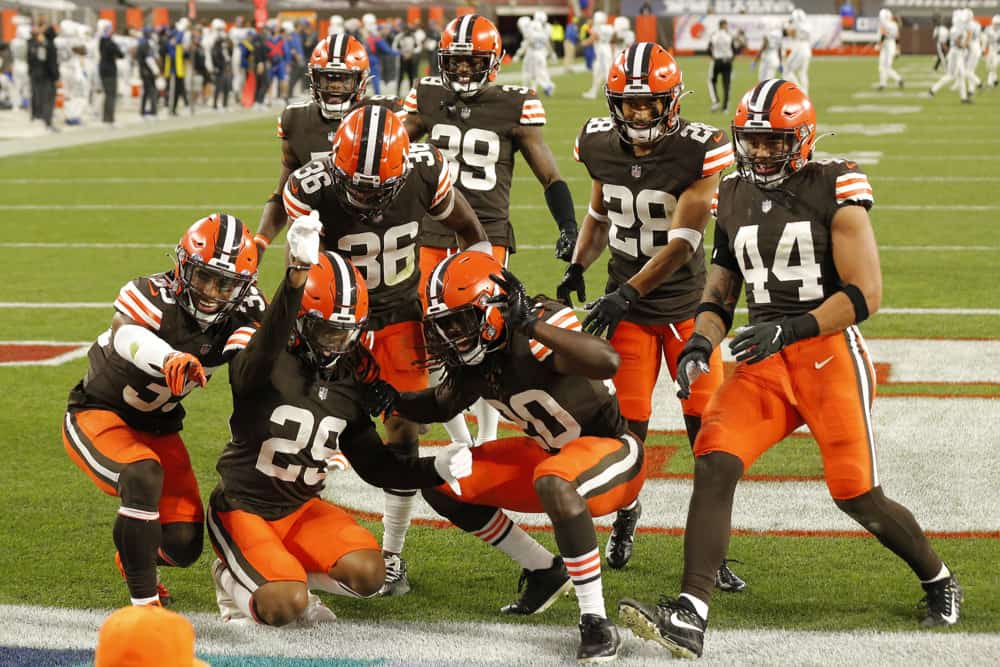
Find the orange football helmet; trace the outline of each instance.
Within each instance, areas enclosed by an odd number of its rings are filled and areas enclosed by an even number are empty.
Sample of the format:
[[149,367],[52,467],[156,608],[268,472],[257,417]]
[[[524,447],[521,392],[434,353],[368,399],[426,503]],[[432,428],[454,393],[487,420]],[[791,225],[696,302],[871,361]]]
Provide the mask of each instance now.
[[217,213],[196,221],[182,236],[175,250],[174,289],[177,302],[202,325],[206,327],[224,318],[241,303],[256,280],[258,265],[258,252],[248,227],[240,220],[232,215]]
[[409,173],[409,137],[402,123],[396,115],[386,108],[375,105],[366,105],[351,112],[343,119],[333,139],[332,155],[333,169],[333,183],[338,196],[344,204],[355,210],[361,218],[377,219],[402,188]]
[[[637,42],[618,54],[609,71],[605,87],[605,93],[612,119],[619,134],[624,141],[631,144],[653,144],[678,129],[680,101],[683,94],[682,73],[675,59],[660,45],[650,42]],[[651,112],[637,119],[638,111],[626,111],[624,106],[628,102],[630,106],[651,105]]]
[[339,254],[327,251],[320,253],[319,262],[310,268],[296,320],[296,332],[301,343],[300,349],[309,363],[319,370],[332,368],[340,357],[353,349],[367,325],[369,312],[369,298],[366,284],[360,273],[350,260]]
[[365,47],[354,37],[344,34],[337,34],[325,38],[318,43],[312,52],[307,68],[307,72],[312,96],[324,117],[331,120],[342,118],[363,96],[371,77],[369,59]]
[[744,95],[737,109],[732,129],[735,141],[737,166],[741,177],[763,187],[774,187],[807,164],[811,157],[817,138],[817,119],[815,109],[808,95],[796,84],[781,79],[770,79],[761,82]]
[[439,42],[438,55],[439,67],[443,81],[449,89],[462,97],[472,97],[480,92],[496,78],[504,54],[500,35],[494,24],[485,17],[475,14],[470,14],[452,20],[443,31]]
[[476,251],[465,251],[447,258],[434,268],[426,286],[426,312],[423,324],[429,362],[431,366],[448,365],[476,365],[481,363],[492,344],[500,340],[504,330],[503,316],[499,308],[489,302],[491,298],[505,293],[489,276],[502,274],[502,265],[491,255]]

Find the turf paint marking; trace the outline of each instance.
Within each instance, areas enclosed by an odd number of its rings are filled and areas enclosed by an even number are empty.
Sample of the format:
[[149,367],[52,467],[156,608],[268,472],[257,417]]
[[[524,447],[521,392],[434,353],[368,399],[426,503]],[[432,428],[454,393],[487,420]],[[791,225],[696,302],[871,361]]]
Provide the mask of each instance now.
[[917,105],[870,104],[863,104],[855,106],[837,105],[828,108],[827,113],[858,114],[869,114],[898,115],[913,114],[923,112],[923,106]]
[[907,125],[900,123],[891,123],[887,124],[852,124],[830,125],[820,125],[819,134],[832,133],[836,135],[849,134],[868,136],[878,136],[902,134],[906,131]]
[[0,341],[0,367],[23,366],[56,366],[86,356],[90,342],[20,341]]
[[[213,664],[236,665],[241,657],[253,664],[291,664],[294,659],[307,660],[311,667],[353,664],[435,666],[446,667],[500,665],[531,667],[572,664],[579,638],[576,628],[522,623],[433,622],[418,623],[383,620],[377,624],[340,619],[332,625],[309,628],[234,627],[222,623],[215,614],[187,613],[195,628],[197,655]],[[829,663],[894,665],[935,664],[964,665],[987,664],[1000,650],[1000,635],[927,632],[834,632],[710,629],[704,655],[697,664],[713,666],[744,664],[750,659],[757,664],[817,664],[817,656],[826,656]],[[93,651],[99,627],[110,610],[79,610],[1,605],[0,645],[68,651]],[[620,627],[623,643],[617,664],[626,667],[663,666],[671,661],[669,654],[655,644],[641,641]],[[337,599],[326,597],[328,605],[336,611]],[[614,600],[608,600],[609,611],[615,619]],[[556,604],[574,604],[570,599]]]

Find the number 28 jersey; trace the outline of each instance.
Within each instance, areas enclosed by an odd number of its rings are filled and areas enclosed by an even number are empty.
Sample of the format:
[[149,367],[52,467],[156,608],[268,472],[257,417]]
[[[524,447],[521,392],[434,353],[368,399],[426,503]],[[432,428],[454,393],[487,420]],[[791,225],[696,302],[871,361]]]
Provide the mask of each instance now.
[[[448,160],[452,180],[474,209],[492,244],[515,249],[514,233],[509,220],[509,204],[516,149],[514,133],[519,126],[543,126],[546,120],[544,107],[533,90],[525,87],[505,85],[490,85],[472,99],[461,100],[436,77],[424,77],[404,100],[404,110],[421,118],[424,127],[428,128],[429,142],[440,150]],[[456,247],[455,233],[430,220],[421,234],[421,244],[432,247]]]
[[[668,233],[679,198],[687,188],[700,179],[716,174],[733,164],[733,150],[725,132],[714,127],[681,119],[679,129],[656,143],[652,153],[636,158],[631,147],[622,141],[610,117],[588,119],[574,145],[574,157],[586,167],[591,178],[603,184],[603,203],[610,221],[609,234],[610,259],[607,291],[611,292],[632,277],[668,243]],[[703,248],[700,244],[687,263],[679,268],[664,282],[631,307],[625,319],[641,324],[666,324],[691,319],[700,301],[705,282],[705,260]]]
[[715,211],[717,217],[712,262],[742,275],[745,284],[750,323],[768,322],[809,312],[843,286],[834,264],[831,236],[832,219],[841,207],[857,205],[869,210],[874,202],[872,189],[866,175],[852,161],[830,160],[810,163],[787,178],[777,189],[764,190],[734,174],[727,176],[720,185]]

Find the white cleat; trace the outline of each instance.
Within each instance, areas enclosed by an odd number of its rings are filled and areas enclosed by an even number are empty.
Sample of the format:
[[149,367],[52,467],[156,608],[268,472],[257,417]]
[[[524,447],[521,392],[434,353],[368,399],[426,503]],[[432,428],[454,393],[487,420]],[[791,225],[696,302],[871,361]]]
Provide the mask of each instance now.
[[215,559],[211,566],[211,570],[215,588],[216,601],[218,606],[221,619],[224,623],[238,625],[252,625],[254,621],[240,610],[231,596],[223,587],[221,583],[221,577],[226,568],[220,559]]
[[334,612],[327,607],[318,596],[310,592],[308,595],[308,603],[306,608],[300,617],[296,620],[295,625],[299,627],[311,627],[323,623],[335,622],[337,618]]

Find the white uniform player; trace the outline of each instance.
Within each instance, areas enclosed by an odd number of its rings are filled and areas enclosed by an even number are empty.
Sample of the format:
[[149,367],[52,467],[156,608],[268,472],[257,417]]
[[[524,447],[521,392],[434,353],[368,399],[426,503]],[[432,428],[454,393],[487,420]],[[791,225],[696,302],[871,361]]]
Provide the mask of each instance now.
[[970,92],[982,87],[982,81],[975,72],[981,59],[983,47],[982,42],[982,26],[974,19],[974,15],[971,9],[965,8],[966,23],[968,31],[968,50],[966,58],[966,66],[965,70]]
[[949,37],[949,49],[946,60],[947,66],[946,73],[931,88],[929,92],[932,96],[949,83],[957,82],[960,98],[963,103],[970,103],[965,69],[968,49],[968,32],[965,23],[965,14],[963,10],[954,10]]
[[993,87],[998,87],[998,66],[1000,66],[1000,14],[993,16],[991,24],[983,33],[983,40],[986,54],[987,70],[988,74],[987,79],[987,85]]
[[629,48],[635,41],[635,34],[631,27],[628,17],[622,16],[617,16],[613,22],[614,34],[614,39],[617,45],[617,49],[613,49],[616,53]]
[[787,28],[789,33],[788,48],[785,59],[784,78],[798,85],[804,92],[808,92],[809,80],[808,70],[810,65],[812,54],[811,35],[807,17],[803,10],[796,8],[791,14]]
[[883,90],[890,79],[897,83],[899,87],[903,88],[903,80],[893,67],[893,62],[897,54],[897,42],[899,34],[899,27],[890,10],[883,8],[879,13],[879,63],[878,67],[879,77],[878,89]]
[[769,79],[778,78],[778,71],[781,65],[781,50],[782,38],[781,31],[777,29],[769,30],[764,36],[764,40],[758,58],[758,81],[763,81]]
[[556,58],[550,37],[550,28],[547,22],[540,22],[537,17],[526,22],[524,31],[522,45],[518,52],[523,54],[524,62],[522,72],[523,84],[527,87],[543,91],[546,96],[551,95],[555,87],[550,75],[548,64]]
[[934,67],[935,71],[942,64],[946,63],[946,56],[949,40],[949,27],[942,22],[935,27],[932,34],[937,54],[937,61]]
[[607,15],[601,11],[595,11],[593,17],[593,22],[594,56],[592,72],[592,88],[583,93],[583,97],[589,99],[596,99],[599,90],[602,90],[610,69],[613,57],[612,44],[614,37],[614,28],[607,23]]

